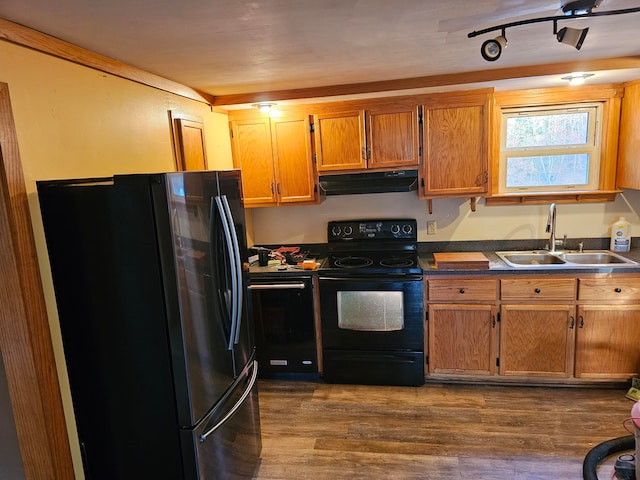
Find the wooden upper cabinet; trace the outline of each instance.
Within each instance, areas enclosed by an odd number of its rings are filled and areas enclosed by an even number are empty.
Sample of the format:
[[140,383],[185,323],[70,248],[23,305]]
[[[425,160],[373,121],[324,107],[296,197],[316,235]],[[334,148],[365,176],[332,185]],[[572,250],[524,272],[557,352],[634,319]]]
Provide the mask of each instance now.
[[419,192],[420,198],[477,196],[486,194],[488,190],[488,156],[490,92],[466,95],[438,96],[425,103],[423,117],[423,161],[421,171],[421,187]]
[[419,160],[419,135],[418,107],[386,107],[366,110],[367,138],[367,168],[384,168],[389,167],[406,168],[417,167]]
[[233,161],[236,168],[242,168],[242,185],[244,204],[246,206],[273,204],[277,202],[275,186],[275,171],[272,154],[270,118],[262,118],[231,121]]
[[366,148],[364,130],[365,118],[364,111],[360,110],[335,112],[314,115],[314,125],[317,154],[317,167],[319,172],[345,170],[362,169],[366,168]]
[[622,101],[619,135],[619,145],[618,160],[617,183],[618,188],[640,189],[640,81],[626,87]]
[[313,164],[310,134],[310,124],[308,115],[298,115],[275,118],[271,120],[272,146],[276,180],[276,192],[279,203],[290,203],[311,202],[315,200],[316,173]]
[[315,203],[319,197],[316,187],[317,173],[314,167],[310,135],[310,123],[308,114],[291,114],[272,119],[266,117],[231,120],[232,145],[234,166],[242,170],[243,195],[245,206],[271,206],[294,203]]
[[367,169],[387,170],[397,168],[416,168],[419,162],[419,142],[418,109],[417,105],[406,106],[401,103],[397,105],[372,105],[363,110],[356,110],[337,112],[326,112],[314,116],[318,168],[320,172],[336,172],[348,170],[353,171]]

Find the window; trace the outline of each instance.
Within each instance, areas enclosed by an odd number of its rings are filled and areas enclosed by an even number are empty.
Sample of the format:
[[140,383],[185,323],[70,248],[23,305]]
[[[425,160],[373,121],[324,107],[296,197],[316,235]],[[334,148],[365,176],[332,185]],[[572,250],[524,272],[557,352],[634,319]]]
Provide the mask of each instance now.
[[558,106],[509,108],[501,111],[501,135],[499,169],[499,193],[557,193],[577,191],[596,191],[599,187],[601,127],[602,103],[582,103]]

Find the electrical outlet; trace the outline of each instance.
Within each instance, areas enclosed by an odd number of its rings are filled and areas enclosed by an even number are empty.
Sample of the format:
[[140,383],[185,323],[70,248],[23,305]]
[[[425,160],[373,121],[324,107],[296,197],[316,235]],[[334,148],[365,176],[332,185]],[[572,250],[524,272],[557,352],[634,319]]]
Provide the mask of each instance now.
[[436,222],[434,221],[427,221],[427,235],[435,235],[436,233]]

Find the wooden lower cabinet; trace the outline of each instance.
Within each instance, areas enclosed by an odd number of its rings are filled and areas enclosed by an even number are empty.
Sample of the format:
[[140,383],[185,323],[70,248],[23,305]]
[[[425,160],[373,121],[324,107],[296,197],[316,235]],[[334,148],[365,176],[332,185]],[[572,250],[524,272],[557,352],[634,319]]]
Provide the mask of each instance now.
[[627,379],[640,375],[640,305],[583,305],[578,307],[575,371],[576,377],[584,379]]
[[506,375],[560,377],[571,377],[573,369],[573,352],[575,325],[575,306],[571,305],[502,305],[500,320],[500,339],[499,374]]
[[536,382],[565,384],[600,383],[619,383],[640,375],[640,275],[630,273],[575,275],[541,273],[528,275],[450,275],[427,279],[428,335],[426,346],[429,375],[454,378],[474,377],[500,382]]
[[494,305],[433,304],[428,307],[429,330],[428,363],[428,373],[483,375],[491,375],[495,374],[496,310]]

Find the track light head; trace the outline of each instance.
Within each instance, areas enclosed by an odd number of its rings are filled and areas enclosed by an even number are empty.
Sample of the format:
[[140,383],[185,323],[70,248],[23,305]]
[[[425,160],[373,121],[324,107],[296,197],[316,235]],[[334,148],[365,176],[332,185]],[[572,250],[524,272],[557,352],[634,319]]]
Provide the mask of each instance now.
[[602,0],[574,0],[563,5],[562,9],[565,15],[578,15],[591,14],[592,10],[600,6]]
[[589,28],[581,29],[576,29],[565,27],[558,31],[556,35],[558,42],[564,43],[574,47],[579,51],[585,39],[588,32]]
[[492,39],[486,40],[481,47],[481,54],[484,59],[488,61],[494,61],[498,59],[501,55],[503,50],[507,47],[507,41],[506,36],[502,35]]

